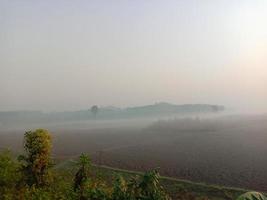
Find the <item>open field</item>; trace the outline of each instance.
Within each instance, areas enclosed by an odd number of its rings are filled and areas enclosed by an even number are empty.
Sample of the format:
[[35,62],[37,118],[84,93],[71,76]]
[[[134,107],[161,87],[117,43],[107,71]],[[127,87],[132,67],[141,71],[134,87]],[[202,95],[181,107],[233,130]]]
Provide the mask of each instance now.
[[[72,128],[58,127],[44,127],[49,129],[53,134],[54,139],[53,150],[54,156],[63,160],[76,157],[82,152],[86,152],[90,154],[94,163],[124,169],[142,171],[157,167],[160,167],[161,175],[199,182],[252,189],[263,191],[267,191],[267,125],[267,116],[255,116],[253,117],[224,117],[213,119],[191,120],[193,119],[181,120],[159,121],[149,125],[121,126],[106,126],[102,128],[96,126],[92,128],[85,126],[79,129],[76,123]],[[0,148],[9,147],[16,151],[21,151],[23,134],[24,130],[8,131],[2,130],[0,136]]]

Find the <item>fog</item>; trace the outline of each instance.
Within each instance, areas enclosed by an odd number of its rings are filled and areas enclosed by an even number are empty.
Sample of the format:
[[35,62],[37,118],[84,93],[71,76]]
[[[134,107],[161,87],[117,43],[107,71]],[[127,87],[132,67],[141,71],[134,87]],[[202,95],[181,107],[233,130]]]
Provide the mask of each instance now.
[[[267,177],[267,159],[266,154],[267,148],[266,144],[267,140],[266,132],[267,128],[267,115],[248,116],[224,115],[218,114],[217,116],[193,117],[174,118],[153,120],[149,119],[113,120],[93,120],[47,124],[43,123],[41,124],[43,128],[48,128],[52,135],[53,139],[53,159],[66,160],[76,158],[82,153],[88,153],[92,159],[93,163],[124,169],[141,171],[145,171],[154,168],[159,167],[162,175],[211,184],[223,185],[246,188],[259,191],[267,191],[266,183]],[[4,148],[8,148],[17,153],[22,152],[23,146],[23,135],[25,131],[39,127],[38,124],[28,124],[27,128],[19,126],[15,123],[10,129],[2,129],[0,125],[0,150]]]
[[267,112],[267,73],[266,69],[267,61],[266,53],[267,49],[267,2],[263,0],[236,0],[216,1],[212,0],[198,1],[194,0],[174,1],[79,1],[15,1],[0,0],[0,111],[17,110],[31,110],[54,111],[88,109],[92,105],[110,105],[122,107],[144,105],[162,101],[178,104],[201,103],[223,105],[232,110],[247,112]]

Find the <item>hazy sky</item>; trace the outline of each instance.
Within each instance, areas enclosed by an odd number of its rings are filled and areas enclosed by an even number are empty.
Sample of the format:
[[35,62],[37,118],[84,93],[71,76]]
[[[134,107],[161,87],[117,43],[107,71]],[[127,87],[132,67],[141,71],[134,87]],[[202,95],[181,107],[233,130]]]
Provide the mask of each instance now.
[[93,104],[123,106],[149,104],[161,101],[165,101],[178,104],[191,103],[203,103],[222,104],[232,108],[241,108],[251,110],[262,110],[267,111],[267,0],[168,0],[164,1],[148,0],[97,0],[93,1],[51,0],[0,0],[0,110],[32,109],[45,110],[68,110],[88,108]]

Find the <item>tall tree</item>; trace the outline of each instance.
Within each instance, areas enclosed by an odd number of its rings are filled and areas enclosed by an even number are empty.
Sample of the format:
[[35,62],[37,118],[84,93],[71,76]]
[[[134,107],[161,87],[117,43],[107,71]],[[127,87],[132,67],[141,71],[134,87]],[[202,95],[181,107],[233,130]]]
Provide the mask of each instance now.
[[34,185],[38,186],[42,186],[48,184],[50,178],[49,173],[49,169],[51,166],[51,134],[46,130],[42,129],[38,129],[34,131],[29,131],[25,133],[24,138],[24,149],[26,153],[27,154],[19,157],[22,162],[23,160],[23,166],[22,168],[24,172],[25,178],[26,183],[31,186]]

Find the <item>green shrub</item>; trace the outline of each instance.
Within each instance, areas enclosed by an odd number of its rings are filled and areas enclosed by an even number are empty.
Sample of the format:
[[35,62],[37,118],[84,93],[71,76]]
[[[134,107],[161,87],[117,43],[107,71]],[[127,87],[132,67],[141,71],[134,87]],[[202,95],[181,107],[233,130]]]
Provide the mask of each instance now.
[[25,182],[30,186],[34,185],[39,186],[43,186],[49,184],[51,176],[50,175],[49,170],[51,166],[51,141],[51,137],[50,133],[46,130],[42,129],[38,129],[34,131],[29,131],[25,133],[24,138],[24,149],[26,153],[26,155],[21,155],[19,158],[20,161],[22,161],[22,169],[24,173],[25,177]]
[[10,151],[6,150],[0,153],[0,199],[12,199],[12,195],[10,194],[14,193],[17,182],[18,183],[21,176],[18,169],[19,169],[19,166],[17,162],[13,159],[11,154]]

